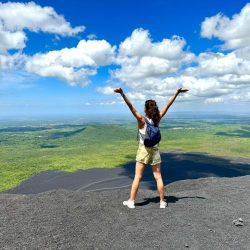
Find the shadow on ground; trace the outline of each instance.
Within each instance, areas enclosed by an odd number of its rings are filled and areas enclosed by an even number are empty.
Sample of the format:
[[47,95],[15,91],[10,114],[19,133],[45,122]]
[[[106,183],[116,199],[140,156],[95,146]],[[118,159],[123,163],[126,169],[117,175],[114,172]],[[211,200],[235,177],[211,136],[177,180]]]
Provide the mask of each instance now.
[[[180,197],[172,196],[164,196],[165,201],[168,203],[176,203],[178,200],[183,199],[205,199],[207,198],[196,196],[191,196],[193,197],[189,196]],[[144,201],[135,203],[136,206],[144,206],[149,204],[150,203],[157,203],[157,205],[160,201],[160,199],[158,195],[157,197],[149,198],[144,198]]]
[[[135,173],[135,162],[131,162],[123,166],[115,168],[96,168],[84,170],[79,170],[73,173],[62,171],[45,171],[34,175],[16,187],[6,192],[7,193],[18,193],[25,194],[38,193],[56,189],[63,189],[79,191],[96,191],[111,190],[130,187]],[[161,168],[164,185],[180,180],[204,178],[209,177],[235,177],[247,175],[250,175],[250,159],[240,159],[242,158],[227,159],[199,153],[188,153],[170,152],[161,154],[162,162]],[[155,190],[156,186],[151,167],[147,166],[145,169],[140,188]]]
[[[235,177],[247,175],[250,175],[250,159],[239,159],[241,158],[227,159],[223,158],[199,153],[178,153],[162,153],[161,156],[162,160],[161,169],[164,185],[180,180],[193,179],[203,178],[210,177]],[[145,169],[142,181],[147,182],[149,188],[155,190],[156,188],[155,182],[153,176],[152,169],[149,165]],[[130,163],[123,166],[124,170],[124,174],[130,176],[134,176],[135,170],[134,163]]]

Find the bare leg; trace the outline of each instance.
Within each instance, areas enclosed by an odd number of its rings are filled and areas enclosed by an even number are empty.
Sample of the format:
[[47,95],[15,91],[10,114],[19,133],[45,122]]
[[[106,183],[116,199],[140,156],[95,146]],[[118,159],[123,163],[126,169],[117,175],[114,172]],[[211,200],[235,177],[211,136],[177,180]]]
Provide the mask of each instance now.
[[140,181],[142,177],[145,167],[145,164],[144,163],[136,162],[136,166],[135,175],[132,185],[131,189],[130,198],[131,201],[134,201],[139,187]]
[[162,202],[164,199],[164,186],[161,174],[161,167],[160,163],[152,166],[153,172],[154,177],[157,183],[157,188],[159,193],[160,199]]

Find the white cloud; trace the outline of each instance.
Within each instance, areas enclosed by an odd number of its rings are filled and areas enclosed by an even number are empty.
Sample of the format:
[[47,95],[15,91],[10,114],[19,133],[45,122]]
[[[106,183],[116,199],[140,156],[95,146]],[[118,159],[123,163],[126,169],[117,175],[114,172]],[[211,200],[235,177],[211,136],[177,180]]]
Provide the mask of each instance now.
[[[248,2],[242,9],[239,14],[232,15],[232,18],[225,16],[220,13],[214,16],[204,19],[206,20],[202,23],[201,32],[201,36],[209,38],[216,37],[224,42],[222,48],[233,50],[229,53],[201,53],[198,57],[198,66],[187,69],[185,74],[192,75],[205,75],[214,78],[218,83],[218,88],[223,89],[228,92],[224,93],[223,91],[221,95],[225,101],[231,101],[235,102],[239,101],[248,100],[248,99],[245,93],[250,87],[250,25],[249,27],[250,19],[250,5]],[[212,100],[208,100],[209,103]]]
[[97,74],[95,69],[85,69],[83,68],[79,69],[71,67],[67,67],[53,62],[50,64],[46,66],[42,64],[39,63],[42,61],[38,62],[32,59],[32,61],[28,61],[26,67],[27,71],[38,74],[39,75],[45,77],[55,77],[63,80],[67,82],[72,86],[74,86],[78,84],[82,86],[86,86],[89,82],[90,81],[86,78],[89,76]]
[[85,55],[93,59],[93,60],[97,66],[103,66],[111,64],[114,60],[115,52],[116,47],[114,46],[112,47],[107,41],[103,40],[81,40],[78,45],[77,49],[80,53]]
[[38,31],[49,33],[66,36],[73,36],[85,30],[84,26],[79,26],[74,28],[67,22],[63,16],[56,13],[52,7],[42,7],[33,2],[26,3],[10,2],[5,3],[0,3],[0,38],[1,42],[0,47],[0,53],[5,53],[10,49],[22,49],[26,46],[26,42],[27,38],[24,30],[29,30],[33,32],[40,32]]
[[9,31],[1,30],[1,24],[0,26],[0,42],[1,40],[0,47],[0,53],[6,53],[7,50],[12,49],[23,49],[26,45],[26,41],[27,39],[25,33],[22,31],[11,32]]
[[212,98],[217,97],[230,93],[230,90],[229,90],[223,86],[218,82],[216,78],[202,78],[190,76],[180,76],[178,77],[171,77],[163,79],[163,88],[166,89],[162,91],[163,95],[169,96],[173,95],[175,90],[180,87],[185,87],[189,89],[189,92],[188,92],[184,94],[182,99],[192,101],[197,99]]
[[202,53],[197,57],[198,67],[191,67],[187,69],[186,70],[187,73],[193,75],[207,75],[220,76],[224,76],[228,74],[235,75],[243,75],[250,74],[250,67],[249,60],[244,59],[240,57],[234,52],[233,52],[226,54],[221,53],[217,52],[219,53]]
[[124,101],[122,101],[119,99],[117,100],[105,100],[93,101],[87,102],[83,105],[88,106],[109,106],[124,104]]
[[83,40],[78,43],[77,47],[73,48],[66,48],[61,50],[53,51],[43,54],[37,54],[33,56],[28,58],[26,65],[26,70],[29,72],[35,73],[41,76],[48,77],[56,77],[64,80],[68,82],[72,85],[80,84],[80,85],[84,86],[88,84],[88,76],[95,75],[98,67],[110,64],[113,60],[114,55],[115,47],[112,47],[109,43],[104,40],[91,40],[87,41]]
[[[164,39],[160,42],[153,42],[148,31],[141,29],[135,29],[131,36],[127,38],[120,44],[117,59],[117,63],[120,67],[112,72],[112,77],[119,80],[126,86],[128,96],[134,101],[152,98],[160,101],[164,101],[172,96],[177,88],[182,87],[186,87],[190,91],[177,98],[181,101],[213,103],[232,102],[249,100],[246,94],[250,87],[250,43],[244,47],[247,40],[243,41],[236,49],[228,53],[219,52],[215,53],[202,52],[197,56],[185,50],[184,52],[185,40],[178,37],[174,37],[170,39]],[[239,15],[233,16],[232,20],[219,14],[216,16],[205,20],[202,25],[202,35],[209,38],[215,36],[224,41],[227,47],[234,48],[229,34],[233,25],[237,31],[231,33],[244,37],[249,36],[250,32],[245,32],[250,28],[247,26],[250,10],[250,4],[245,6]],[[109,95],[109,91],[98,91]],[[102,90],[111,89],[109,85]]]
[[235,88],[240,88],[245,87],[242,85],[250,85],[250,75],[240,75],[226,74],[226,75],[219,77],[218,76],[218,80],[222,83],[226,83],[228,87]]
[[185,40],[177,36],[173,36],[172,39],[164,39],[160,42],[153,43],[150,37],[149,31],[142,29],[135,29],[132,33],[130,37],[127,38],[120,44],[119,51],[121,57],[134,56],[142,57],[145,56],[150,56],[162,58],[171,60],[171,59],[175,60],[176,58],[180,58],[182,55],[182,50],[185,44]]
[[236,55],[236,56],[245,60],[249,60],[250,62],[250,43],[248,47],[241,48],[234,51],[234,52]]
[[[165,39],[161,42],[153,43],[147,30],[136,29],[130,37],[120,44],[117,61],[121,65],[120,69],[114,71],[112,76],[118,79],[125,84],[128,91],[128,96],[133,100],[143,100],[151,98],[161,101],[163,101],[171,97],[179,87],[186,87],[191,90],[180,97],[180,101],[189,101],[204,100],[208,98],[218,98],[221,96],[230,94],[232,90],[220,82],[217,75],[224,76],[226,72],[219,72],[227,69],[230,74],[234,68],[233,60],[236,58],[232,56],[231,60],[224,59],[223,54],[210,54],[203,53],[197,58],[191,53],[183,51],[185,44],[185,40],[178,37],[170,39]],[[112,87],[108,86],[98,90],[99,92],[110,95]],[[198,62],[198,66],[193,67],[189,67],[187,63],[193,62],[192,61]],[[218,60],[217,65],[213,66],[215,60]],[[232,64],[230,69],[226,66]]]
[[205,103],[223,103],[224,102],[223,98],[219,97],[215,97],[217,98],[207,98],[205,101]]
[[171,61],[156,57],[153,57],[145,56],[141,58],[138,58],[137,62],[134,63],[122,64],[122,69],[120,70],[116,70],[114,73],[114,77],[119,79],[124,82],[138,80],[147,78],[152,77],[162,76],[168,74],[173,73],[177,71],[179,67],[179,63],[176,61]]
[[138,101],[146,100],[146,96],[142,93],[134,92],[135,93],[128,92],[127,94],[130,99],[135,100],[140,100]]
[[181,67],[182,63],[188,61],[192,57],[190,53],[185,53],[183,49],[185,45],[185,40],[177,36],[174,36],[170,39],[164,39],[160,42],[154,42],[151,40],[149,32],[146,30],[141,29],[137,29],[132,32],[131,36],[127,38],[120,44],[117,58],[117,62],[122,68],[113,71],[113,77],[118,79],[123,82],[131,82],[153,77],[158,77],[173,73],[177,71]]
[[107,86],[103,87],[99,87],[96,89],[98,93],[107,94],[105,95],[114,94],[114,88],[110,86]]
[[231,19],[221,14],[220,13],[214,16],[206,18],[201,27],[201,36],[209,38],[216,37],[225,42],[224,48],[229,49],[235,49],[250,46],[250,3],[249,3],[244,6],[239,14],[235,14]]
[[27,57],[26,56],[26,55],[18,53],[16,53],[12,55],[1,55],[0,53],[0,70],[4,70],[13,69],[11,68],[19,69],[23,68],[24,65]]
[[69,22],[67,22],[63,16],[56,13],[52,7],[42,7],[33,2],[25,3],[0,3],[0,67],[2,69],[8,69],[22,63],[27,71],[33,73],[46,77],[56,77],[64,80],[68,82],[72,85],[78,84],[85,85],[88,83],[88,76],[95,75],[98,67],[111,64],[114,60],[115,47],[111,47],[109,43],[104,40],[83,40],[74,48],[65,48],[57,51],[53,51],[43,54],[38,54],[28,57],[24,56],[27,63],[25,65],[23,58],[8,54],[8,50],[13,49],[21,50],[25,48],[27,38],[25,32],[27,30],[34,32],[45,32],[65,36],[72,36],[84,30],[84,26],[80,26],[73,28]]
[[[242,95],[242,88],[238,88],[234,86],[228,86],[228,84],[220,81],[215,77],[206,77],[206,78],[191,76],[183,76],[168,77],[160,79],[155,78],[147,79],[143,82],[143,84],[135,82],[132,84],[127,85],[129,90],[127,94],[130,99],[134,101],[142,101],[148,99],[154,99],[160,102],[165,102],[174,95],[176,90],[180,87],[185,87],[189,89],[189,92],[182,94],[178,97],[178,102],[190,102],[203,101],[206,103],[217,102],[217,103],[226,101],[231,100],[233,95]],[[111,94],[103,91],[102,93],[107,94]],[[107,86],[107,89],[112,88]]]
[[114,105],[118,103],[115,101],[105,101],[101,102],[97,103],[97,104],[102,106],[105,105]]
[[0,19],[5,29],[13,32],[19,30],[28,29],[31,31],[37,32],[39,31],[63,35],[67,35],[71,36],[83,31],[85,26],[80,26],[73,28],[71,27],[70,23],[66,21],[62,15],[57,14],[53,8],[48,6],[42,7],[33,2],[24,3],[12,2],[8,2],[6,3],[0,3]]

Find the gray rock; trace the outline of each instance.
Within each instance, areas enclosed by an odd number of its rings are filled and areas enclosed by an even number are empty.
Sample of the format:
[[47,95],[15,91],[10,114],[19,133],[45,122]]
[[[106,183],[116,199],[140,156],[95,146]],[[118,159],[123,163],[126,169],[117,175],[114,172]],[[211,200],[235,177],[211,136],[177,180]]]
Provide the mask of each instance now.
[[243,226],[244,225],[243,222],[242,218],[238,218],[238,219],[233,220],[233,224],[236,226]]

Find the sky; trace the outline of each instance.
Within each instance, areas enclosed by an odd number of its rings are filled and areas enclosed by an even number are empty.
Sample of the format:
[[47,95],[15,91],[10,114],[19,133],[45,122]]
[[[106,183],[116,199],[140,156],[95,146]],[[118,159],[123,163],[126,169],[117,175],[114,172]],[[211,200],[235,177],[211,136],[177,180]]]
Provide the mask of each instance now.
[[138,111],[143,111],[143,104],[146,99],[155,99],[161,109],[180,86],[188,88],[189,92],[179,95],[170,112],[194,112],[209,113],[250,114],[250,2],[239,0],[206,0],[202,1],[192,0],[88,0],[54,1],[42,0],[40,1],[0,1],[0,116],[31,116],[84,115],[95,116],[109,114],[129,114],[128,109],[119,95],[113,93],[113,89],[121,86]]

